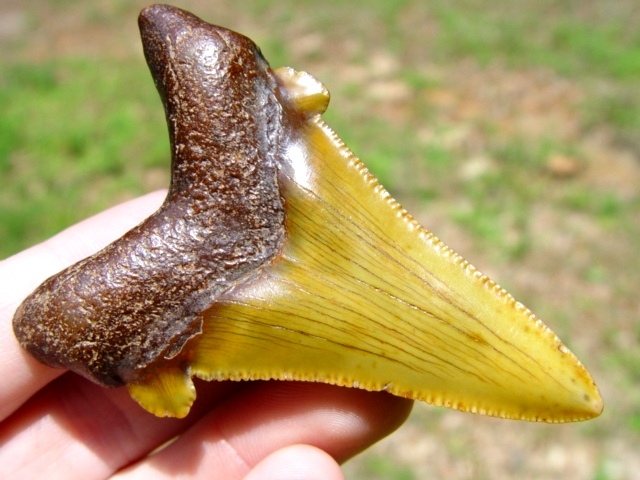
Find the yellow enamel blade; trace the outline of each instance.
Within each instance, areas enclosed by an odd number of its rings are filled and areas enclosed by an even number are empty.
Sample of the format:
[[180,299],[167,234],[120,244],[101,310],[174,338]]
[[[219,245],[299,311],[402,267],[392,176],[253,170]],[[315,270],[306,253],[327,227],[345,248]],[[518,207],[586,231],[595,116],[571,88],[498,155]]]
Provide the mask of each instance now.
[[194,397],[191,375],[210,380],[280,379],[323,382],[390,393],[464,411],[520,420],[559,422],[585,420],[601,414],[603,403],[597,388],[583,365],[536,316],[412,219],[320,119],[330,97],[324,87],[311,76],[288,69],[275,70],[285,103],[300,112],[280,166],[279,183],[285,204],[287,239],[281,256],[251,279],[228,290],[204,313],[203,333],[193,338],[176,358],[149,367],[141,381],[128,386],[133,397],[146,409],[158,415],[185,416]]
[[191,374],[207,379],[288,379],[324,382],[387,392],[437,405],[506,418],[552,422],[579,421],[599,415],[603,403],[593,380],[579,361],[537,317],[417,223],[388,194],[318,116],[311,118],[290,154],[290,163],[283,169],[282,182],[286,207],[288,240],[281,260],[262,271],[258,278],[225,294],[205,315],[204,331],[192,346]]

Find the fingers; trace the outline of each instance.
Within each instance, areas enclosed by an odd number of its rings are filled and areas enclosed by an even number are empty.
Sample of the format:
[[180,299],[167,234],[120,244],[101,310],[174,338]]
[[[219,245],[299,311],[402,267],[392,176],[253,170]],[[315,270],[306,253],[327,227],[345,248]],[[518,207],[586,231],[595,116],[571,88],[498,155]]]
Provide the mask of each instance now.
[[343,480],[344,476],[339,466],[333,458],[323,451],[307,445],[293,445],[276,451],[268,456],[255,466],[243,480],[296,480],[300,479],[311,480]]
[[238,451],[247,452],[246,461],[253,466],[275,448],[299,443],[313,445],[327,452],[341,463],[395,430],[409,415],[413,402],[393,396],[384,392],[371,392],[322,384],[299,382],[254,382],[242,397],[230,399],[225,405],[220,407],[214,420],[218,423],[218,429]]
[[45,279],[71,264],[95,252],[120,236],[149,215],[158,208],[167,192],[159,191],[119,205],[75,225],[42,243],[0,262],[0,354],[0,377],[2,384],[0,391],[0,421],[9,415],[37,390],[63,372],[46,367],[37,362],[21,349],[15,338],[12,328],[13,315],[19,303]]
[[116,471],[148,454],[159,446],[188,429],[209,411],[210,407],[242,385],[216,382],[200,385],[200,397],[187,418],[182,420],[161,418],[156,417],[143,410],[130,398],[126,389],[107,389],[96,385],[72,373],[67,373],[54,381],[41,390],[3,423],[0,432],[0,464],[3,478],[36,478],[95,479],[107,478]]
[[[242,479],[265,460],[260,469],[265,468],[284,468],[281,455],[292,454],[284,450],[267,462],[266,458],[288,446],[304,444],[320,449],[339,462],[344,461],[395,430],[408,416],[413,402],[380,392],[368,392],[320,384],[296,382],[258,382],[247,384],[233,396],[229,397],[196,425],[164,450],[128,468],[115,477],[119,480],[128,480],[152,478],[171,478],[182,475],[215,479]],[[299,463],[295,468],[302,468]]]
[[[306,444],[325,451],[337,461],[344,461],[397,428],[409,413],[412,402],[379,392],[375,393],[320,384],[288,382],[198,382],[198,399],[189,416],[182,420],[157,418],[145,412],[130,399],[125,389],[104,389],[73,374],[66,374],[45,387],[4,423],[0,436],[0,463],[3,473],[12,478],[41,478],[93,479],[105,478],[128,465],[116,478],[123,480],[203,475],[208,478],[241,479],[273,453],[288,446]],[[279,468],[286,469],[281,456],[276,456],[259,468]],[[176,436],[174,443],[148,458],[150,452]],[[301,458],[291,469],[301,469],[306,460]],[[314,455],[311,462],[325,461]]]

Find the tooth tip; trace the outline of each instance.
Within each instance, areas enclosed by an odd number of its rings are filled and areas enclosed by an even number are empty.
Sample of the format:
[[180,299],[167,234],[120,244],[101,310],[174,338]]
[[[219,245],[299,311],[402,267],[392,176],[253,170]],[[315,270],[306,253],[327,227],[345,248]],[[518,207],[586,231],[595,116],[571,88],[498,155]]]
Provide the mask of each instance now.
[[587,419],[597,417],[601,415],[604,409],[604,401],[600,393],[594,384],[593,389],[594,390],[591,394],[585,393],[583,397],[587,406],[585,412],[587,416]]

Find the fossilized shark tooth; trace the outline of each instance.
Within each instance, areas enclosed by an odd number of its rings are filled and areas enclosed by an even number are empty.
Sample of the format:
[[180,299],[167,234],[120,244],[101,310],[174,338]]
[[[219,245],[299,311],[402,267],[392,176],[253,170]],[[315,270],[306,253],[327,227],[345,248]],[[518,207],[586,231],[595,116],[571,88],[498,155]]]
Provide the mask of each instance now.
[[125,385],[142,407],[159,416],[186,416],[196,395],[192,376],[213,380],[281,379],[323,382],[389,393],[466,411],[514,419],[555,422],[584,420],[599,415],[604,405],[594,382],[582,364],[536,316],[416,222],[392,198],[320,117],[330,101],[326,88],[311,75],[286,68],[271,70],[256,46],[244,36],[207,23],[177,8],[157,5],[142,10],[140,24],[145,54],[165,107],[172,146],[172,183],[167,199],[159,211],[107,248],[47,280],[21,305],[14,318],[14,329],[22,345],[45,364],[69,368],[105,386]]

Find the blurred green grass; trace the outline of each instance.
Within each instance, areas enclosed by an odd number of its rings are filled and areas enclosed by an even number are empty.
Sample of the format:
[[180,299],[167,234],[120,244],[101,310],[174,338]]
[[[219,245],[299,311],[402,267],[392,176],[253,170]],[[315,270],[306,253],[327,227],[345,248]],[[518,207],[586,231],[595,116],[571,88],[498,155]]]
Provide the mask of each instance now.
[[[390,191],[414,213],[447,228],[445,241],[476,255],[470,259],[500,271],[524,302],[555,322],[552,327],[587,364],[603,387],[607,408],[604,419],[562,430],[563,445],[585,441],[597,467],[582,478],[621,479],[618,442],[640,442],[639,344],[637,285],[640,281],[636,248],[640,232],[640,191],[621,170],[610,184],[587,176],[593,156],[591,139],[605,132],[613,169],[618,153],[640,163],[640,15],[634,1],[505,1],[326,1],[321,8],[311,0],[272,2],[249,1],[239,5],[194,0],[176,3],[207,19],[247,33],[257,41],[273,66],[286,64],[315,73],[333,92],[326,120]],[[24,3],[27,19],[21,36],[3,41],[0,58],[0,258],[7,257],[104,208],[168,183],[169,148],[161,105],[130,26],[143,2],[88,2],[60,0],[47,4],[47,14],[39,13],[47,2],[32,0]],[[514,73],[515,88],[534,90],[549,83],[581,92],[569,108],[575,126],[570,135],[551,130],[535,135],[516,129],[504,129],[493,111],[514,110],[508,120],[514,123],[529,105],[508,85],[490,85]],[[354,478],[423,478],[414,464],[384,448],[352,467]],[[96,56],[79,48],[46,48],[47,55],[34,54],[48,35],[61,36],[59,29],[47,29],[47,23],[75,17],[75,40],[102,30],[106,46]],[[480,453],[470,461],[462,450],[482,447],[467,436],[442,443],[454,460],[488,469]],[[429,422],[418,416],[422,431],[451,435],[443,426],[447,415],[431,411]],[[548,431],[521,425],[514,429],[534,438],[526,444],[534,448],[548,443]],[[557,177],[548,164],[555,155],[571,159],[569,175]],[[480,101],[480,111],[468,116],[461,95]],[[470,425],[491,430],[494,424],[469,420]],[[483,100],[483,91],[494,86],[499,94]],[[371,88],[378,84],[386,88],[381,99]],[[547,112],[543,109],[536,118],[544,123]],[[522,86],[520,77],[538,79]]]
[[37,64],[17,63],[7,66],[0,75],[0,103],[2,107],[0,122],[0,169],[3,187],[0,197],[0,258],[8,255],[49,236],[92,212],[110,205],[119,199],[143,193],[145,171],[159,167],[166,169],[168,146],[163,120],[156,113],[158,102],[148,74],[141,65],[133,68],[125,64],[100,60],[63,58]]
[[[159,102],[141,58],[120,59],[62,56],[35,63],[7,59],[0,74],[0,172],[4,181],[0,200],[0,258],[5,257],[116,201],[145,191],[145,170],[167,167],[168,150]],[[587,86],[607,82],[608,88],[601,95],[591,95],[583,102],[586,126],[605,123],[618,131],[620,138],[634,141],[640,125],[640,95],[633,86],[640,73],[640,35],[610,12],[608,18],[577,18],[571,8],[526,2],[521,11],[503,1],[487,9],[484,2],[434,2],[428,5],[415,1],[393,2],[379,1],[368,3],[365,19],[354,14],[361,6],[332,1],[314,16],[305,14],[313,9],[313,2],[285,2],[279,9],[256,1],[244,14],[271,17],[275,27],[290,24],[303,15],[311,30],[334,25],[340,38],[349,22],[338,18],[354,18],[352,34],[376,37],[374,45],[384,46],[400,56],[414,51],[414,35],[402,35],[404,11],[433,20],[436,33],[428,49],[429,61],[441,63],[472,59],[482,65],[499,62],[510,68],[545,67]],[[474,209],[456,212],[454,217],[489,244],[500,244],[503,228],[495,224],[496,209],[513,206],[511,225],[522,225],[523,209],[537,193],[538,185],[530,179],[540,177],[541,145],[525,145],[525,139],[513,138],[506,144],[491,141],[487,149],[495,151],[502,164],[497,174],[484,176],[472,185],[459,185],[450,167],[462,153],[434,142],[418,146],[412,138],[412,121],[398,126],[371,116],[364,103],[355,102],[348,110],[332,106],[326,118],[389,189],[425,200],[451,190],[464,191]],[[562,194],[558,204],[593,212],[625,214],[628,207],[607,194],[596,200],[577,189]],[[136,14],[125,2],[112,7],[108,16],[97,7],[86,7],[86,24],[105,23],[115,29],[120,18]],[[410,186],[411,178],[403,178],[389,159],[395,158],[426,169],[433,181]],[[274,36],[262,46],[275,66],[295,57],[285,43],[287,39]],[[436,82],[404,66],[402,73],[414,96]],[[427,103],[417,101],[414,115],[433,116]],[[54,2],[60,11],[79,4],[70,0]],[[337,84],[341,98],[347,98],[354,87]],[[517,253],[527,249],[522,241],[505,249]],[[495,185],[510,185],[515,197]],[[319,53],[320,61],[328,61],[326,54]],[[355,60],[366,65],[367,56]]]

